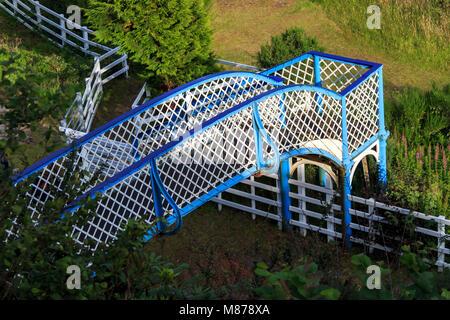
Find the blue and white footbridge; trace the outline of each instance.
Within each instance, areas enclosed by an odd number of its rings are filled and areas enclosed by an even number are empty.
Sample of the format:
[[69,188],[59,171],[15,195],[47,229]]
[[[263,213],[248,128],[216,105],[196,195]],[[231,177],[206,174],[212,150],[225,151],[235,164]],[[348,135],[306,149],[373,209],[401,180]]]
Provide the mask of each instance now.
[[315,157],[326,161],[322,168],[330,177],[336,178],[329,164],[345,171],[344,204],[346,236],[351,237],[350,199],[351,182],[356,166],[366,155],[373,155],[379,163],[380,181],[386,182],[386,140],[389,133],[385,130],[383,100],[382,65],[375,63],[315,52],[309,52],[264,72],[224,72],[207,76],[185,84],[137,107],[117,118],[80,137],[68,129],[66,134],[72,135],[73,143],[41,160],[14,177],[16,183],[24,182],[31,185],[28,207],[34,218],[38,218],[41,206],[54,197],[51,190],[60,189],[66,173],[64,163],[71,158],[74,165],[90,173],[101,172],[97,182],[86,186],[87,192],[81,193],[75,202],[67,204],[67,210],[78,210],[81,199],[102,194],[95,209],[96,215],[84,225],[74,226],[72,236],[81,244],[87,237],[99,244],[114,241],[124,222],[131,218],[143,217],[149,225],[146,241],[157,233],[174,233],[181,227],[183,217],[229,188],[254,175],[261,173],[277,173],[280,178],[283,223],[288,224],[291,216],[289,209],[289,185],[287,181],[293,170],[291,157]]

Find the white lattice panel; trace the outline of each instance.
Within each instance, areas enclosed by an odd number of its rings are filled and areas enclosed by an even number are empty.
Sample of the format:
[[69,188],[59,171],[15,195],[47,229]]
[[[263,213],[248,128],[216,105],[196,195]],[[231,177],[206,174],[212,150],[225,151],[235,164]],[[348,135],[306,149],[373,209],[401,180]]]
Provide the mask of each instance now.
[[346,96],[347,120],[348,139],[349,151],[351,153],[361,146],[379,131],[379,77],[378,73],[374,73],[373,75]]
[[256,157],[254,145],[255,135],[252,120],[252,110],[251,106],[243,110],[210,128],[200,133],[190,140],[183,143],[164,155],[157,159],[158,170],[162,180],[169,193],[180,208],[184,207],[233,177],[256,165]]
[[321,82],[323,88],[326,88],[338,93],[345,89],[363,75],[369,68],[359,65],[346,63],[325,59],[320,59]]
[[[258,107],[261,117],[262,122],[271,139],[278,147],[280,154],[294,150],[303,148],[312,149],[320,149],[328,152],[334,155],[338,159],[342,160],[342,119],[341,114],[342,108],[339,100],[327,95],[308,91],[291,91],[270,98],[259,103]],[[273,153],[267,156],[268,158],[273,157]]]
[[314,85],[315,80],[314,76],[314,58],[310,57],[310,58],[305,59],[279,70],[274,73],[275,76],[278,76],[284,79],[283,83],[284,85],[301,84]]
[[[98,202],[96,210],[97,215],[91,219],[83,226],[74,226],[72,235],[77,242],[82,243],[87,238],[92,240],[98,245],[100,243],[107,243],[115,240],[117,232],[122,230],[121,225],[127,222],[128,219],[145,217],[145,221],[151,225],[155,220],[154,205],[152,191],[150,171],[150,165],[147,165],[139,171],[126,178],[104,193],[102,199]],[[95,250],[97,247],[91,248]]]

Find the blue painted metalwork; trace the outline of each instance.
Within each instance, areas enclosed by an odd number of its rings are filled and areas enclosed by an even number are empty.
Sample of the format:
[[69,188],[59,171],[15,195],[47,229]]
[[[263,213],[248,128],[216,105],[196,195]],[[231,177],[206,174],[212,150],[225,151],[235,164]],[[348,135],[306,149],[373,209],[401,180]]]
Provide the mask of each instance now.
[[[16,183],[22,180],[43,167],[85,144],[115,126],[181,93],[212,80],[233,76],[250,76],[277,86],[282,84],[283,78],[267,76],[295,63],[313,57],[314,63],[315,85],[293,85],[275,88],[230,108],[199,125],[190,129],[172,141],[142,157],[135,153],[136,162],[125,169],[104,181],[76,199],[73,203],[66,207],[66,211],[75,211],[79,206],[80,200],[86,197],[95,198],[97,193],[105,193],[122,181],[149,166],[155,214],[158,219],[157,226],[150,229],[144,240],[150,239],[155,232],[165,232],[167,226],[175,223],[175,227],[169,234],[176,232],[181,226],[183,217],[223,191],[262,170],[279,174],[281,191],[283,226],[287,228],[291,215],[289,209],[290,204],[289,191],[289,159],[294,156],[312,154],[324,156],[345,169],[344,206],[346,232],[345,238],[349,246],[352,233],[350,228],[351,218],[349,211],[351,203],[347,196],[351,193],[350,174],[353,164],[352,159],[370,146],[376,139],[380,139],[380,172],[386,172],[386,139],[389,134],[384,128],[384,114],[382,78],[382,69],[380,64],[311,51],[287,62],[258,74],[247,72],[225,72],[200,78],[162,95],[130,111],[93,131],[75,142],[72,146],[62,149],[28,168],[20,174],[14,177]],[[247,108],[251,108],[255,141],[256,165],[232,177],[193,201],[179,208],[161,181],[157,160],[181,144]],[[274,96],[280,96],[280,110],[285,111],[285,95],[293,91],[312,91],[319,106],[318,114],[322,114],[323,97],[327,96],[342,101],[342,161],[328,151],[316,148],[302,148],[279,154],[277,145],[273,142],[263,125],[257,104]],[[346,97],[377,72],[379,73],[379,133],[367,140],[349,155]],[[365,67],[367,71],[339,93],[322,87],[320,63],[321,59]],[[160,220],[164,217],[163,198],[173,207],[174,214],[167,217],[166,224]],[[264,140],[275,153],[274,159],[264,159]],[[325,170],[321,169],[321,185],[326,186]],[[186,103],[172,112],[176,113],[186,112]],[[280,116],[283,130],[286,123],[283,111]],[[136,150],[142,134],[132,143]],[[207,105],[204,109],[195,111],[199,113],[211,106]]]
[[[181,228],[182,222],[180,211],[178,207],[172,198],[168,193],[163,184],[160,178],[155,159],[150,160],[151,169],[151,173],[152,189],[154,198],[155,208],[155,213],[159,221],[157,222],[160,233],[167,234],[167,235],[174,234]],[[165,224],[160,220],[164,218],[164,210],[162,206],[162,196],[163,196],[172,208],[174,210],[176,221],[176,225],[174,229],[169,232],[165,232]]]
[[[320,56],[316,55],[314,57],[314,66],[315,84],[316,86],[321,87],[321,77],[320,60]],[[326,187],[326,173],[324,169],[323,168],[319,168],[319,180],[322,187]],[[319,96],[315,95],[315,101],[317,102],[318,106],[318,113],[322,115],[322,98]]]
[[[258,143],[255,144],[256,148],[256,154],[258,155],[257,162],[261,167],[262,170],[264,168],[267,173],[277,173],[280,162],[280,157],[277,146],[275,145],[266,131],[261,121],[258,109],[258,104],[256,101],[253,105],[253,123],[256,124],[257,130],[255,131],[256,137]],[[267,161],[264,160],[264,153],[262,139],[260,138],[264,138],[268,143],[274,152],[276,157]],[[266,169],[269,168],[269,170]]]
[[379,165],[379,180],[385,189],[387,182],[387,157],[386,152],[387,144],[386,142],[389,135],[389,132],[385,130],[384,109],[383,82],[383,76],[382,67],[380,67],[378,71],[379,75],[379,131],[380,135],[379,140],[379,154],[380,158]]
[[290,209],[291,202],[289,194],[290,190],[290,186],[288,181],[290,174],[290,163],[289,158],[285,160],[281,161],[279,172],[280,189],[281,201],[281,206],[282,224],[284,231],[290,228],[291,213],[289,207]]
[[316,55],[314,57],[314,69],[315,81],[315,85],[321,87],[321,77],[320,60],[320,56]]
[[344,194],[342,195],[344,198],[343,204],[344,204],[343,212],[344,212],[345,227],[345,231],[346,235],[345,237],[348,247],[351,247],[351,243],[350,238],[352,234],[352,231],[350,227],[351,221],[351,216],[349,210],[351,207],[351,201],[347,198],[351,193],[351,187],[350,176],[352,165],[352,161],[349,154],[348,147],[347,117],[346,100],[345,98],[342,98],[342,140],[343,166],[345,171],[344,186]]
[[66,155],[72,151],[77,149],[89,142],[98,136],[137,115],[142,113],[171,98],[181,93],[208,82],[214,80],[222,79],[230,76],[237,77],[246,77],[251,76],[258,79],[266,81],[267,83],[279,86],[281,78],[274,76],[266,76],[262,74],[257,74],[250,72],[241,71],[237,72],[233,71],[227,71],[206,76],[192,81],[178,87],[155,98],[129,111],[92,131],[81,138],[76,140],[69,146],[63,148],[48,156],[22,171],[21,173],[12,177],[14,183],[18,183],[35,172]]
[[314,51],[310,51],[305,55],[315,56],[319,56],[326,59],[342,63],[344,62],[344,63],[356,65],[367,66],[377,68],[383,65],[376,63],[363,60],[356,59],[340,56],[325,53]]
[[[223,121],[251,105],[255,105],[259,102],[279,94],[294,91],[304,91],[319,92],[330,96],[337,99],[342,99],[341,95],[330,90],[307,85],[292,85],[270,90],[233,107],[210,119],[201,125],[191,129],[182,135],[156,150],[130,166],[126,169],[101,183],[74,201],[76,203],[88,195],[93,195],[96,193],[103,193],[120,181],[126,178],[148,165],[151,159],[155,159],[165,154],[170,151],[181,143],[192,138],[221,121]],[[342,163],[337,158],[324,150],[312,148],[303,148],[305,149],[294,150],[284,154],[290,157],[305,154],[314,154],[323,155],[327,157],[331,160],[340,165]],[[264,131],[262,135],[270,141],[270,139]],[[280,155],[280,161],[287,158]],[[259,115],[256,119],[260,119]],[[260,128],[263,125],[259,124]]]
[[[190,213],[195,208],[195,205],[203,203],[219,193],[218,188],[211,191],[201,197],[198,202],[194,201],[189,207],[190,209],[178,208],[171,197],[167,192],[159,179],[159,175],[155,160],[167,153],[182,143],[191,139],[205,130],[223,121],[246,108],[253,107],[253,118],[258,128],[259,135],[266,139],[269,144],[273,146],[276,154],[276,148],[262,125],[257,109],[257,103],[276,95],[280,95],[287,92],[296,91],[305,91],[325,93],[336,98],[343,99],[340,95],[328,89],[311,86],[305,86],[293,85],[270,90],[229,109],[207,121],[202,125],[192,129],[138,161],[121,172],[106,180],[79,197],[71,204],[67,207],[66,211],[74,211],[80,207],[76,204],[86,197],[90,197],[95,198],[97,193],[104,193],[121,181],[132,175],[150,164],[152,172],[152,187],[154,191],[155,210],[158,210],[158,217],[161,218],[163,213],[160,210],[162,200],[160,196],[162,194],[170,204],[175,211],[177,218],[168,217],[166,220],[169,224],[175,221],[181,226],[181,218],[187,209]],[[278,155],[274,160],[277,164],[284,160],[285,161],[295,155],[316,153],[327,156],[336,163],[340,161],[325,151],[320,149],[314,150],[310,148],[305,148],[285,153],[283,156]],[[272,169],[278,170],[278,166],[274,166],[273,163],[261,161],[261,168],[252,168],[246,171],[248,173],[239,175],[230,179],[230,184],[234,185],[247,178],[249,173],[255,173],[263,169],[268,166],[272,166]],[[158,230],[165,229],[159,223]],[[225,182],[223,186],[229,186]],[[147,239],[151,237],[149,232]]]

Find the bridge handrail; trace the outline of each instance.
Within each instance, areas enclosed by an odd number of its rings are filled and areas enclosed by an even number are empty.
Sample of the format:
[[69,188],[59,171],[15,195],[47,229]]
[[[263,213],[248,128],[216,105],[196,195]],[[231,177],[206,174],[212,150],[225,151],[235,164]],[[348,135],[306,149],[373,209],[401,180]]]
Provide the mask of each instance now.
[[146,111],[191,89],[208,82],[229,77],[246,77],[265,81],[267,83],[275,86],[280,84],[280,79],[245,71],[225,71],[200,78],[187,83],[161,95],[131,110],[103,125],[95,129],[89,133],[73,142],[70,146],[65,147],[57,151],[32,165],[13,177],[14,183],[17,183],[51,163],[66,155],[72,151],[79,148],[109,130],[115,127],[129,119]]
[[[276,88],[261,94],[235,106],[208,120],[201,125],[191,129],[182,135],[156,150],[133,164],[124,170],[94,187],[76,199],[73,203],[68,206],[66,210],[74,211],[79,208],[78,203],[83,199],[87,197],[95,198],[98,193],[103,194],[115,186],[120,187],[120,183],[131,176],[143,175],[160,176],[160,171],[157,167],[157,160],[166,155],[173,149],[181,146],[203,132],[224,122],[229,118],[246,109],[250,108],[253,115],[261,122],[260,116],[256,105],[272,97],[291,92],[302,92],[319,93],[341,101],[343,96],[328,89],[305,85],[292,85],[280,88]],[[176,222],[178,227],[181,223],[179,219],[197,207],[190,204],[180,208],[168,191],[163,189],[168,185],[159,186],[152,178],[152,189],[163,195],[169,203],[176,215],[169,216],[166,220],[169,224]],[[229,179],[235,184],[241,180],[270,166],[274,162],[266,161],[263,159],[259,159],[262,167],[257,168],[256,161],[254,166],[247,170],[245,174],[238,178],[234,177]],[[224,188],[224,185],[229,185],[228,180],[221,185],[215,188],[194,201],[203,203],[216,195]],[[155,211],[160,212],[158,216],[161,218],[162,204],[155,203]],[[267,133],[263,134],[264,138],[269,140]],[[263,153],[256,151],[260,158]],[[150,238],[152,234],[147,234],[146,239]],[[273,145],[272,141],[267,141],[269,145]],[[265,130],[265,128],[259,128],[259,130]],[[146,169],[150,166],[150,172]],[[262,148],[261,144],[258,148]]]

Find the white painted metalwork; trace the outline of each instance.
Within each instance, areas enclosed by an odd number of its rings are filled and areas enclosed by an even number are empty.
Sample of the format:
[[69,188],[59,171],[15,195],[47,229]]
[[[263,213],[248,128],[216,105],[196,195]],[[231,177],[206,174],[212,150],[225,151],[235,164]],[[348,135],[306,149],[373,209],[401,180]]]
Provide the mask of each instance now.
[[[38,176],[31,184],[29,209],[32,213],[32,218],[37,218],[38,208],[53,197],[45,186],[51,185],[59,190],[65,173],[64,163],[73,157],[73,167],[81,163],[83,169],[91,173],[101,170],[101,175],[96,183],[100,183],[120,172],[164,145],[179,137],[185,132],[201,124],[233,106],[261,93],[269,90],[275,87],[276,80],[266,77],[247,72],[226,72],[197,81],[190,85],[185,85],[173,93],[157,99],[131,111],[120,119],[116,119],[89,135],[83,136],[83,132],[65,129],[66,134],[76,137],[82,136],[82,142],[78,142],[77,146],[61,153],[48,162],[30,169],[27,173],[39,172]],[[109,219],[110,215],[118,215],[122,217],[121,212],[123,205],[120,200],[123,195],[122,191],[111,191],[111,195],[106,192],[108,203],[102,201],[97,212],[101,212],[102,208],[110,208],[105,219]],[[125,187],[125,193],[132,194],[132,190],[143,190],[145,184],[151,193],[150,179],[141,185],[136,185],[136,181],[143,179],[138,175],[126,179],[118,188],[122,188],[123,183],[129,183]],[[98,237],[92,230],[93,237],[100,242],[112,240],[102,231]],[[116,232],[122,219],[112,219],[112,227]],[[129,206],[139,208],[140,204],[133,205]],[[135,194],[132,199],[140,199]],[[123,214],[128,215],[128,209]],[[224,131],[231,133],[223,127]],[[190,147],[196,147],[195,143]],[[109,212],[114,209],[114,213]]]
[[377,140],[373,143],[366,149],[354,158],[353,157],[354,164],[351,170],[350,177],[350,182],[354,181],[353,180],[353,177],[359,164],[363,159],[369,155],[371,155],[375,158],[378,163],[379,161],[379,141]]
[[[94,65],[90,76],[87,81],[85,90],[83,94],[77,93],[76,97],[61,123],[62,127],[79,131],[89,132],[98,106],[101,100],[103,91],[103,85],[124,73],[128,78],[127,54],[119,54],[120,47],[110,48],[88,39],[94,32],[86,27],[78,25],[72,21],[33,0],[4,0],[0,5],[6,12],[15,17],[29,29],[37,31],[42,35],[59,47],[64,47],[66,44],[75,49],[94,57]],[[106,61],[111,60],[113,56],[119,56],[113,58],[113,61],[102,67],[102,63]],[[73,26],[73,29],[67,29],[68,25]]]
[[[450,239],[450,220],[442,216],[438,217],[426,215],[422,213],[384,204],[375,200],[352,196],[348,198],[355,204],[364,205],[366,209],[350,209],[350,213],[355,219],[351,227],[367,235],[362,238],[362,234],[351,238],[351,242],[363,245],[371,251],[375,249],[389,252],[393,249],[380,241],[379,232],[372,227],[375,222],[387,223],[386,218],[377,215],[375,210],[386,210],[398,216],[413,216],[420,222],[432,222],[431,227],[416,227],[416,233],[428,236],[436,242],[435,255],[435,264],[442,272],[442,268],[450,268],[450,250],[448,246]],[[332,186],[331,179],[327,183],[327,188],[304,182],[305,163],[297,166],[298,177],[289,180],[290,185],[298,187],[298,193],[290,192],[290,198],[298,200],[298,205],[290,207],[293,214],[290,224],[301,231],[302,236],[306,236],[306,229],[326,235],[328,241],[342,239],[341,227],[342,229],[342,219],[334,217],[335,212],[341,212],[341,206],[334,200],[341,196]],[[281,208],[281,203],[272,201],[281,192],[278,187],[274,187],[263,179],[278,179],[277,175],[263,175],[263,178],[250,177],[232,188],[226,190],[218,197],[212,198],[213,202],[276,221],[281,221],[281,216],[272,214],[267,210],[255,209],[256,204],[251,206],[243,205],[242,201],[249,199],[257,203],[259,208],[270,204]],[[257,196],[256,194],[260,189],[273,194],[267,197]],[[234,200],[228,194],[237,195],[243,200]],[[318,211],[316,207],[328,208],[330,212],[326,210]],[[306,189],[311,195],[312,191],[317,196],[306,196]],[[242,189],[252,186],[249,192]]]
[[348,140],[349,152],[351,153],[360,147],[378,132],[379,128],[379,77],[378,73],[374,73],[373,75],[346,96],[347,117],[349,141]]
[[[340,62],[326,54],[311,53],[259,74],[247,72],[232,72],[209,76],[192,82],[145,103],[76,141],[74,146],[60,151],[22,173],[15,181],[26,179],[34,171],[39,175],[31,184],[29,209],[36,215],[40,206],[53,197],[45,185],[59,188],[65,171],[63,163],[74,156],[74,165],[79,163],[83,169],[91,173],[101,170],[100,181],[86,188],[91,190],[82,196],[91,196],[97,193],[103,194],[96,209],[97,216],[83,226],[75,226],[73,235],[80,243],[86,238],[93,239],[97,244],[114,240],[122,222],[129,218],[145,216],[149,224],[156,222],[156,231],[161,232],[166,228],[160,219],[179,225],[181,218],[208,200],[254,174],[262,172],[266,175],[276,172],[279,161],[304,154],[322,155],[338,165],[347,164],[346,159],[356,158],[379,137],[371,127],[379,123],[375,116],[357,117],[363,108],[378,113],[379,98],[373,98],[373,91],[378,94],[378,74],[380,65],[367,63],[360,65],[344,57]],[[290,182],[300,187],[298,193],[276,194],[276,200],[263,200],[277,208],[277,213],[264,213],[253,204],[252,214],[262,214],[284,223],[286,209],[298,215],[299,219],[290,219],[289,223],[301,227],[303,231],[312,230],[307,223],[308,217],[320,218],[306,206],[310,201],[305,192],[305,182]],[[330,240],[340,237],[334,226],[340,222],[332,213],[326,217],[326,229]],[[274,79],[265,75],[280,75],[285,84],[303,81],[308,85],[280,86],[280,78]],[[285,203],[285,196],[299,200],[299,207],[278,205]],[[332,190],[325,189],[326,201],[333,211],[339,209],[331,203]],[[84,135],[79,131],[65,129],[66,133],[75,137]],[[263,199],[254,195],[251,200],[257,202]],[[144,87],[136,101],[142,100]],[[229,204],[223,199],[216,199],[222,204]],[[350,228],[360,228],[352,222]],[[334,88],[341,93],[334,92],[327,88]],[[318,199],[312,201],[317,205],[321,203]],[[240,190],[229,191],[240,195]],[[275,189],[281,188],[277,180]]]

